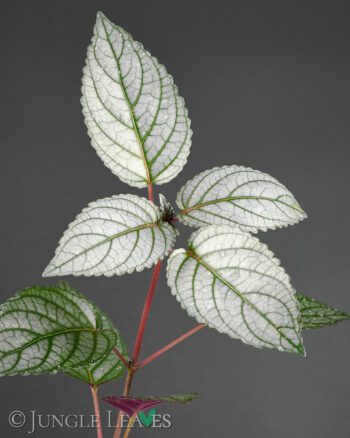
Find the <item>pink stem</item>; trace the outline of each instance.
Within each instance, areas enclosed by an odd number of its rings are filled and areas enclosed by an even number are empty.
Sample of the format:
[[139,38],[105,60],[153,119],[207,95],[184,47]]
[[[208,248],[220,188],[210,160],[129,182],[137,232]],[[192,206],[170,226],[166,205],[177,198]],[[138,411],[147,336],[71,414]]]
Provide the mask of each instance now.
[[185,333],[168,344],[164,347],[153,354],[138,364],[137,367],[138,369],[143,367],[153,361],[161,355],[183,341],[202,329],[208,325],[205,324],[200,324],[195,327],[189,331]]
[[154,200],[153,190],[153,186],[154,185],[150,184],[148,186],[148,199],[153,202]]
[[[134,375],[136,371],[136,367],[132,366],[137,363],[141,349],[143,339],[151,307],[162,264],[161,260],[159,260],[154,268],[152,276],[150,285],[147,293],[142,313],[136,338],[134,348],[132,359],[132,363],[129,364],[127,377],[125,383],[123,395],[128,396],[129,395]],[[119,411],[116,428],[113,437],[116,438],[120,438],[122,433],[121,424],[121,411]],[[148,198],[151,202],[154,200],[153,187],[151,183],[148,186]]]
[[133,352],[133,363],[137,364],[139,357],[143,339],[148,319],[152,302],[153,300],[155,291],[159,277],[162,265],[162,261],[160,259],[155,266],[152,276],[150,285],[148,290],[141,317],[138,330]]
[[98,386],[94,385],[90,385],[91,390],[93,399],[94,408],[96,419],[97,438],[103,438],[103,433],[101,420],[99,403],[98,396]]
[[113,351],[117,356],[123,363],[128,369],[130,366],[129,362],[119,351],[115,346],[113,349]]
[[[129,364],[127,377],[124,389],[123,396],[129,396],[133,379],[136,369],[133,365],[137,364],[139,357],[141,349],[143,339],[151,307],[162,264],[160,259],[155,266],[152,276],[151,281],[146,297],[141,317],[137,334],[134,347],[132,359],[132,364]],[[120,438],[121,434],[121,412],[118,413],[117,423],[114,435],[114,438]]]

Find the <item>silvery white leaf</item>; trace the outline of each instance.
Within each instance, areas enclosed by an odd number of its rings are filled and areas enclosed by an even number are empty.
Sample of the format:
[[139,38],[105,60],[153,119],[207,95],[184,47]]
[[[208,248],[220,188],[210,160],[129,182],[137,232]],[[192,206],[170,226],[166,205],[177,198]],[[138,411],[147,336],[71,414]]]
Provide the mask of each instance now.
[[306,218],[306,214],[288,189],[274,178],[267,174],[245,167],[235,165],[231,166],[218,167],[202,172],[184,185],[177,196],[177,204],[181,211],[181,220],[190,226],[199,227],[212,224],[237,226],[243,230],[252,232],[263,231],[294,224]]
[[175,240],[176,231],[170,224],[161,222],[161,211],[152,202],[134,195],[118,195],[90,203],[76,218],[66,231],[60,241],[54,257],[44,271],[43,276],[82,275],[87,276],[96,275],[104,275],[109,276],[140,271],[146,267],[150,267],[157,261],[169,253]]
[[258,347],[276,348],[282,351],[304,354],[299,324],[300,314],[294,290],[290,283],[289,278],[269,249],[256,238],[236,228],[224,225],[219,227],[214,225],[198,229],[190,238],[188,250],[180,249],[173,252],[168,261],[168,283],[173,293],[186,311],[198,321],[251,345]]
[[123,29],[109,21],[102,13],[98,13],[92,43],[88,49],[86,63],[84,70],[82,90],[82,103],[85,120],[93,146],[107,167],[123,181],[134,187],[146,187],[149,183],[162,184],[171,180],[181,171],[187,160],[191,144],[191,135],[190,122],[184,102],[166,69]]

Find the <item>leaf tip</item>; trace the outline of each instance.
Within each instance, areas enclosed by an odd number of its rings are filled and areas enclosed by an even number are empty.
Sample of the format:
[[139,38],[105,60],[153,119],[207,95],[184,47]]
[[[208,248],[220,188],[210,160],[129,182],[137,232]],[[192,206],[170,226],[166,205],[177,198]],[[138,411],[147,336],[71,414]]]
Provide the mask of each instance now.
[[48,272],[48,267],[46,267],[42,274],[43,275],[41,276],[45,278],[50,276]]
[[291,203],[291,207],[295,210],[300,214],[300,221],[304,220],[308,218],[308,214],[306,212],[300,205],[296,200],[292,205]]
[[296,354],[297,354],[302,357],[306,357],[306,352],[303,344],[301,342],[300,344],[296,346],[296,352],[295,350]]
[[42,274],[42,277],[46,278],[48,277],[52,277],[56,275],[55,272],[55,268],[54,268],[50,265],[48,265],[44,270]]
[[101,11],[98,11],[96,14],[96,18],[97,20],[100,19],[106,18],[105,14]]

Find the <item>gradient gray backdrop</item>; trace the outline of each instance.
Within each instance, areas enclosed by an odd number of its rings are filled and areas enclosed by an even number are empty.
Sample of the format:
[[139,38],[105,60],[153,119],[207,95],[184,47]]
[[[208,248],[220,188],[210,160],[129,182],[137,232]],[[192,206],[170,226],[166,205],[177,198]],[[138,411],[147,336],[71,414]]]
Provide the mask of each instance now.
[[[12,1],[1,4],[1,70],[0,164],[1,208],[0,220],[1,302],[25,286],[56,282],[41,279],[41,272],[51,257],[66,226],[89,201],[119,193],[143,193],[120,182],[102,163],[89,143],[79,104],[81,73],[97,10],[101,10],[112,20],[125,28],[163,63],[173,75],[187,103],[194,133],[190,158],[182,173],[169,184],[159,188],[172,202],[181,185],[197,173],[213,166],[228,164],[246,165],[269,173],[288,186],[310,216],[308,220],[296,226],[260,235],[281,260],[298,290],[350,312],[349,267],[349,199],[350,5],[344,1],[282,1],[102,0]],[[207,328],[145,369],[135,380],[134,392],[142,395],[197,391],[202,392],[202,398],[188,407],[167,406],[158,411],[172,413],[173,428],[166,431],[142,431],[145,437],[221,437],[261,438],[348,437],[350,432],[349,323],[304,334],[307,359],[268,350],[259,351]],[[27,436],[25,429],[15,430],[8,425],[7,416],[14,409],[42,413],[91,413],[90,391],[84,384],[63,375],[1,378],[0,435],[5,438]],[[133,340],[151,271],[147,270],[142,273],[111,278],[68,278],[71,283],[109,313],[130,346]],[[144,357],[196,324],[180,307],[168,289],[163,272],[152,311],[143,349]],[[41,430],[34,437],[95,437],[93,430]],[[105,386],[100,395],[121,391],[121,381]],[[183,244],[189,233],[186,229],[178,244]]]

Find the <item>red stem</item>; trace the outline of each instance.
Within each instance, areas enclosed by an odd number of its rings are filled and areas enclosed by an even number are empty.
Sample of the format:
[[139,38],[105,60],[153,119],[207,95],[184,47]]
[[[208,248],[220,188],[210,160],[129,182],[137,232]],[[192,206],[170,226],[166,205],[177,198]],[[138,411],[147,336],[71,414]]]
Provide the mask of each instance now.
[[[149,288],[146,297],[139,325],[134,347],[132,359],[131,363],[128,363],[128,372],[124,387],[123,396],[129,396],[134,375],[138,368],[138,362],[142,345],[144,335],[150,311],[151,306],[154,296],[162,265],[162,261],[160,259],[154,268]],[[144,364],[148,363],[153,360],[158,356],[205,326],[204,324],[193,329],[176,340],[174,341],[166,347],[142,362]],[[122,433],[121,424],[121,411],[118,412],[117,423],[114,434],[114,438],[120,438]],[[153,202],[154,201],[153,186],[150,182],[148,185],[148,199]],[[115,352],[122,361],[126,360],[116,348]],[[131,427],[125,432],[125,437],[127,437],[131,431]]]
[[138,369],[143,367],[145,366],[178,344],[191,336],[202,329],[208,325],[205,324],[200,324],[195,327],[189,331],[180,336],[168,344],[164,347],[153,354],[138,364],[137,367]]
[[123,363],[127,368],[131,367],[129,362],[115,346],[113,349],[113,351],[117,356]]
[[[128,365],[128,372],[127,377],[125,383],[123,395],[128,396],[129,395],[133,379],[136,369],[133,365],[137,363],[139,356],[150,310],[159,276],[162,264],[161,260],[159,260],[154,268],[152,276],[150,285],[147,293],[142,313],[136,338],[134,348],[132,359],[132,363]],[[120,438],[122,432],[121,425],[121,411],[119,411],[117,419],[117,423],[114,434],[114,438]],[[154,198],[153,189],[151,182],[148,186],[148,199],[153,202]]]
[[148,199],[153,202],[154,200],[153,190],[153,186],[154,185],[150,184],[148,186]]
[[[128,372],[124,388],[123,396],[129,396],[133,378],[137,368],[132,365],[137,364],[139,357],[141,349],[143,339],[151,307],[162,264],[160,259],[155,266],[153,272],[149,288],[146,297],[142,313],[136,338],[133,352],[132,361],[128,368]],[[114,435],[114,438],[120,438],[122,430],[121,429],[121,413],[120,410],[117,419],[117,423]]]
[[93,400],[95,414],[96,418],[96,422],[97,438],[103,438],[103,433],[101,420],[99,403],[98,396],[98,386],[94,385],[89,386],[91,389]]
[[139,357],[143,339],[148,319],[152,302],[153,300],[156,287],[159,278],[160,272],[162,266],[162,262],[160,259],[155,266],[153,272],[149,288],[148,290],[141,317],[138,330],[133,352],[133,363],[137,365]]

